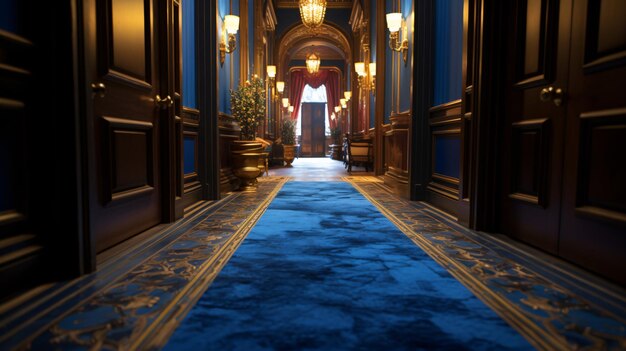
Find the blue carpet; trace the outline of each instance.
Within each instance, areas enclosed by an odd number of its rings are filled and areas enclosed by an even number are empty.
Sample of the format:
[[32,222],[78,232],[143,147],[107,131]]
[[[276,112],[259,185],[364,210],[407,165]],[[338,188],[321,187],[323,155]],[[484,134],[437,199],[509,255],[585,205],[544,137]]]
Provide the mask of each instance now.
[[403,234],[347,182],[291,182],[286,184],[231,259],[171,337],[165,349],[174,350],[349,350],[364,349],[371,350],[438,349],[461,350],[520,350],[533,349],[528,342]]

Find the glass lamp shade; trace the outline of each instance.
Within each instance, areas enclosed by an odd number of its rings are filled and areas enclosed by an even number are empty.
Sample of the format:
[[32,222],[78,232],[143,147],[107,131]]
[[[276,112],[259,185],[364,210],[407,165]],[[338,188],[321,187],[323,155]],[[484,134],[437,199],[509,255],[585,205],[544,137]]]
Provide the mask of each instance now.
[[311,74],[317,73],[319,71],[320,63],[320,57],[314,53],[310,54],[306,57],[306,63],[307,71]]
[[319,26],[323,23],[324,19],[327,2],[324,0],[299,0],[299,8],[302,22],[306,27],[311,28],[315,28]]
[[276,66],[274,65],[268,65],[266,69],[268,77],[273,78],[276,76]]
[[239,28],[240,17],[233,15],[226,15],[224,18],[224,26],[228,34],[236,34]]
[[330,120],[335,120],[336,119],[336,115],[335,112],[332,112],[330,118],[332,119]]
[[340,100],[340,104],[342,108],[347,108],[347,100],[343,98],[341,99]]
[[387,26],[390,32],[397,32],[401,29],[402,25],[402,14],[400,13],[387,13],[386,16]]
[[291,114],[294,110],[294,106],[289,106],[288,109],[288,110]]
[[355,71],[359,76],[365,76],[365,66],[364,62],[356,62],[354,63]]
[[289,100],[288,98],[283,98],[282,101],[283,108],[284,106],[285,108],[289,106]]
[[279,93],[283,93],[285,86],[285,82],[283,81],[280,81],[276,82],[276,88]]
[[351,92],[352,91],[346,91],[345,93],[344,91],[344,96],[347,101],[349,101],[350,100],[352,95]]
[[369,66],[369,72],[370,76],[376,76],[376,63],[370,63]]
[[341,106],[335,106],[334,109],[336,113],[339,113],[341,110]]

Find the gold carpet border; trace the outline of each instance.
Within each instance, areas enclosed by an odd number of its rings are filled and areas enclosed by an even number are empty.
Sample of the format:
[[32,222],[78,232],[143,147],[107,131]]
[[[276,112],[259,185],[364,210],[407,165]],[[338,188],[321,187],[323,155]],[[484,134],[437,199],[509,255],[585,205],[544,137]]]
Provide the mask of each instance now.
[[[177,317],[184,316],[184,312],[190,310],[220,271],[264,212],[285,183],[292,178],[284,176],[273,176],[266,179],[259,178],[259,183],[269,186],[276,182],[275,186],[244,221],[240,223],[238,228],[231,236],[215,253],[209,260],[200,266],[192,280],[188,281],[183,289],[175,294],[174,301],[167,303],[165,309],[159,313],[157,318],[148,324],[142,332],[133,335],[128,341],[134,343],[130,346],[123,344],[115,343],[115,348],[128,349],[141,349],[158,347],[158,343],[164,344],[178,324],[171,317],[164,325],[158,325],[168,312]],[[73,332],[63,330],[57,326],[61,321],[75,313],[94,300],[102,296],[107,290],[120,285],[121,276],[113,276],[114,271],[96,272],[97,278],[87,275],[70,282],[51,294],[58,295],[65,291],[71,290],[71,292],[54,303],[28,319],[17,328],[2,336],[3,342],[16,333],[34,323],[39,319],[44,319],[47,314],[91,288],[93,290],[78,303],[34,330],[30,331],[27,337],[19,342],[17,349],[29,349],[34,341],[46,334],[51,334],[48,345],[54,348],[60,339],[71,343],[75,346],[100,349],[106,345],[112,346],[106,343],[105,336],[96,337],[97,330],[85,330],[83,334],[91,334],[95,339],[83,339],[75,336]],[[237,199],[242,198],[252,198],[260,195],[257,191],[250,192],[233,192],[223,199],[207,206],[184,221],[188,223],[201,216],[210,209],[215,208],[223,209]],[[179,239],[175,239],[165,247],[141,259],[140,265],[153,259],[161,252],[175,243]],[[186,309],[177,308],[176,304],[180,302],[186,292],[191,292],[193,300],[186,301]],[[185,230],[181,236],[192,231],[207,219],[191,228]],[[148,246],[153,245],[162,239],[158,237],[156,240],[148,239]],[[201,280],[203,274],[207,272],[210,268],[214,268],[209,273],[206,278]],[[147,339],[149,335],[156,333],[154,340]],[[106,329],[110,330],[116,327],[109,324]],[[105,264],[101,269],[106,270],[110,264]],[[97,289],[93,289],[98,283],[103,284]],[[131,274],[134,264],[126,274]],[[140,345],[145,341],[147,345]],[[218,264],[212,267],[214,263]]]
[[[115,283],[114,270],[106,270],[111,266],[120,262],[112,263],[116,260],[114,258],[109,260],[93,274],[98,275],[95,279],[88,275],[84,275],[75,279],[68,283],[52,291],[46,291],[44,296],[31,303],[18,313],[9,317],[18,317],[22,314],[26,314],[28,309],[34,309],[41,305],[45,305],[47,301],[57,296],[63,296],[59,300],[43,309],[35,315],[30,317],[18,327],[0,336],[0,343],[7,340],[21,330],[64,304],[103,281],[110,280],[109,283],[104,285],[98,289],[94,289],[87,296],[82,298],[82,302],[73,306],[72,310],[61,314],[35,331],[30,333],[28,341],[32,340],[68,315],[75,309],[80,307],[109,287]],[[236,193],[225,198],[218,202],[212,202],[203,207],[202,211],[196,212],[189,218],[184,218],[184,222],[188,223],[199,217],[203,213],[213,208],[223,207],[231,201],[236,198]],[[149,240],[148,247],[154,245],[159,242],[163,238],[157,238],[154,240]],[[143,261],[150,259],[156,253],[146,257]],[[117,255],[122,255],[129,249],[126,249]],[[66,291],[72,291],[65,295]]]
[[555,336],[543,329],[519,311],[518,307],[492,290],[474,275],[470,270],[447,255],[403,222],[378,201],[365,191],[356,181],[363,181],[367,183],[380,183],[377,181],[368,179],[356,180],[344,176],[343,180],[349,183],[376,207],[386,217],[420,248],[465,286],[475,295],[529,341],[535,348],[543,350],[569,349],[570,345],[561,338]]
[[[277,194],[291,177],[272,176],[271,179],[258,178],[260,182],[278,181],[277,185],[259,205],[255,211],[242,223],[240,227],[225,244],[220,247],[219,251],[202,265],[195,276],[169,303],[150,326],[134,341],[130,349],[151,349],[163,347],[178,325],[198,301],[232,256],[267,209]],[[178,305],[184,297],[185,301],[182,308]],[[161,322],[167,317],[168,323],[161,326]],[[155,337],[147,341],[145,340],[154,333]],[[243,197],[251,193],[243,193]]]

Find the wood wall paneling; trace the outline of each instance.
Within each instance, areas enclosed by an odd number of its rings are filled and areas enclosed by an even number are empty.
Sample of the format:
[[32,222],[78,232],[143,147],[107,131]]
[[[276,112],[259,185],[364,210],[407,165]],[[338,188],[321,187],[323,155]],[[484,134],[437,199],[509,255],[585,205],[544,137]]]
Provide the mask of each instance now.
[[234,118],[225,114],[219,114],[219,146],[220,154],[219,152],[220,166],[220,193],[224,193],[232,191],[238,188],[238,178],[233,174],[232,167],[232,161],[230,155],[230,142],[239,139],[240,128]]
[[626,100],[623,85],[626,80],[626,33],[622,13],[626,12],[626,2],[613,0],[596,1],[574,1],[571,31],[572,40],[568,86],[566,90],[571,98],[567,100],[567,121],[565,125],[565,146],[563,189],[559,255],[626,286],[626,260],[624,254],[626,247],[626,210],[625,206],[626,184],[623,180],[626,173],[626,155],[623,151],[626,134]]
[[385,160],[387,170],[384,175],[384,182],[388,185],[398,194],[403,197],[409,198],[409,153],[408,155],[410,124],[411,115],[407,113],[404,114],[396,115],[391,117],[390,127],[385,133],[385,146],[389,151]]

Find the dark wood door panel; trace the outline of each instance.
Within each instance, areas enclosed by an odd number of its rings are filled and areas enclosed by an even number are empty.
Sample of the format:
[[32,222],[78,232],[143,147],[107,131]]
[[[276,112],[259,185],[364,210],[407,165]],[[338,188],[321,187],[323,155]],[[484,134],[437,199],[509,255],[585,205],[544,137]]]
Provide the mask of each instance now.
[[161,160],[163,146],[161,139],[167,125],[163,125],[161,113],[169,107],[167,102],[159,104],[158,99],[164,99],[161,89],[162,79],[158,72],[159,62],[167,66],[167,58],[160,57],[158,43],[159,10],[155,0],[92,0],[87,3],[85,15],[97,19],[86,23],[87,73],[94,85],[100,85],[104,88],[93,92],[93,121],[91,125],[90,146],[92,150],[90,164],[90,223],[97,253],[129,237],[160,223],[162,219],[162,166],[166,166]]
[[550,152],[549,137],[550,132],[549,127],[549,119],[543,119],[529,120],[513,123],[512,128],[512,135],[510,165],[511,172],[509,181],[510,183],[510,188],[509,198],[527,202],[546,208],[548,196],[547,189],[548,179],[548,164]]
[[554,0],[526,0],[517,2],[517,39],[518,45],[516,51],[516,83],[518,87],[536,86],[548,84],[555,79],[555,73],[557,54],[555,49],[557,40],[559,13],[559,2]]
[[626,91],[623,86],[626,78],[626,26],[622,14],[626,12],[626,2],[617,0],[576,1],[574,6],[572,36],[572,47],[569,92],[570,98],[567,103],[566,138],[563,187],[562,223],[559,250],[560,255],[622,284],[626,284],[626,255],[626,182]]
[[153,33],[151,29],[152,23],[152,5],[150,0],[102,0],[99,4],[98,21],[99,29],[99,47],[101,58],[99,64],[101,75],[109,74],[120,79],[141,84],[151,85],[153,74],[151,65],[152,61],[151,37]]
[[585,28],[584,67],[587,70],[596,70],[609,69],[615,65],[625,64],[626,59],[626,28],[623,14],[624,8],[624,4],[622,0],[603,0],[601,1],[590,1],[588,4],[588,10],[585,17],[586,24]]
[[517,39],[509,43],[508,60],[512,63],[508,76],[508,82],[502,160],[502,182],[501,231],[509,235],[552,253],[558,253],[559,217],[561,202],[561,191],[565,109],[561,106],[557,106],[551,101],[542,101],[540,97],[543,89],[550,87],[567,87],[569,60],[569,32],[558,30],[571,24],[571,0],[558,1],[546,0],[519,0],[514,8],[516,12],[510,25]]

